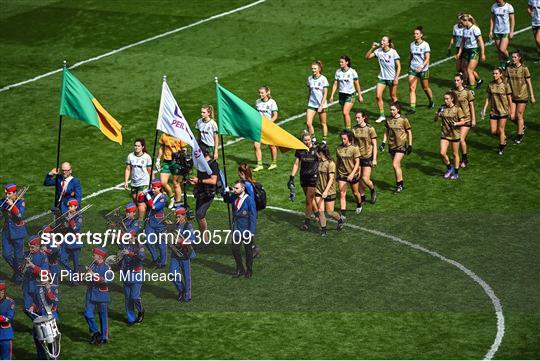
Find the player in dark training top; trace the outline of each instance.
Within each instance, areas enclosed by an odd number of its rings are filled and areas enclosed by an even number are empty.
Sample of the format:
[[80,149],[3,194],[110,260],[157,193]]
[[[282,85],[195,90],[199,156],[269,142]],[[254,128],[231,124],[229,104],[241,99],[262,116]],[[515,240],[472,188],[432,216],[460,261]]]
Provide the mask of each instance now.
[[318,167],[318,159],[316,151],[316,146],[312,144],[311,136],[308,132],[304,132],[301,137],[302,141],[310,150],[297,150],[295,154],[295,161],[288,183],[288,187],[290,190],[294,190],[294,178],[299,168],[300,170],[300,180],[301,186],[305,195],[305,207],[304,214],[305,218],[301,229],[307,231],[309,228],[310,219],[312,214],[317,211],[317,206],[315,202],[315,193],[317,181]]

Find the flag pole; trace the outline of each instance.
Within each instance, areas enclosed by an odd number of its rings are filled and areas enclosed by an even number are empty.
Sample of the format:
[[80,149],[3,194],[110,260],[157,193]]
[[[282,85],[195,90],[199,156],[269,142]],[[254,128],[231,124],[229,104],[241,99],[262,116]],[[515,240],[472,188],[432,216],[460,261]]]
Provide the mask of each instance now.
[[[223,168],[225,180],[226,185],[228,186],[227,174],[226,167],[225,153],[223,136],[224,135],[220,134],[220,143],[222,154]],[[228,220],[230,229],[232,230],[231,210],[230,208],[231,204],[227,201]],[[216,85],[216,93],[219,82],[217,77],[214,78]],[[219,99],[217,99],[217,105],[218,115],[220,115],[219,106]]]
[[[57,141],[56,164],[56,169],[57,173],[55,177],[55,190],[54,207],[57,208],[59,204],[59,196],[58,183],[60,176],[60,162],[61,140],[61,136],[63,117],[61,113],[59,116],[58,138]],[[61,100],[64,89],[64,79],[65,75],[63,71],[62,79],[61,92]],[[63,62],[63,70],[65,71],[67,67],[67,62],[65,59]]]
[[[152,174],[150,174],[150,178],[148,186],[149,189],[151,189],[151,184],[153,177],[153,170],[155,166],[155,156],[157,145],[158,137],[158,133],[157,124],[156,126],[154,142],[153,150],[152,155]],[[167,76],[165,75],[163,75],[163,83],[166,83]],[[159,120],[159,113],[158,115],[158,122]],[[156,170],[157,172],[157,167]]]

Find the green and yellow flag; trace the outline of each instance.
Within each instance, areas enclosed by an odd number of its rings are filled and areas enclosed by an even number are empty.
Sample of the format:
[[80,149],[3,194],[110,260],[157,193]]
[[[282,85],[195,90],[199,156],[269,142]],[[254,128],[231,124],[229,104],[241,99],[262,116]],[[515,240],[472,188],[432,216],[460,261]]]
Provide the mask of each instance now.
[[115,118],[111,116],[85,86],[64,66],[60,106],[60,115],[66,115],[90,125],[98,128],[106,137],[115,142],[122,144],[122,139],[121,126]]
[[217,100],[219,113],[219,120],[218,124],[219,130],[219,134],[243,137],[250,140],[262,143],[290,149],[308,149],[301,141],[270,120],[237,96],[220,85],[216,83]]

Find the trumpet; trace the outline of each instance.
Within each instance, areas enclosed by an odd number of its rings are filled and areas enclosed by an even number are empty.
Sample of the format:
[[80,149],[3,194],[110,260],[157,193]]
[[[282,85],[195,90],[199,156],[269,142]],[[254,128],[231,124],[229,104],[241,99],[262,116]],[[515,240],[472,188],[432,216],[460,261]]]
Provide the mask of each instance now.
[[[23,197],[28,190],[30,186],[26,186],[24,187],[18,191],[17,192],[17,198],[9,208],[7,208],[7,211],[11,211],[11,210],[16,203]],[[8,199],[7,196],[1,204],[0,203],[0,208],[1,208],[7,203]]]
[[181,242],[181,243],[172,244],[168,243],[168,244],[171,249],[171,251],[175,253],[179,258],[184,259],[188,259],[191,254],[193,251],[193,247],[189,244],[184,244],[183,242],[185,239],[180,235],[178,235],[177,239],[177,243],[180,238]]
[[65,227],[63,220],[64,221],[68,221],[77,216],[81,215],[86,211],[93,205],[89,204],[79,210],[73,214],[71,214],[67,211],[54,221],[51,224],[57,223],[55,225],[50,232],[51,233],[52,233],[56,230],[61,227]]
[[121,212],[122,212],[123,207],[119,206],[108,213],[104,216],[107,221],[107,228],[111,229],[115,229],[119,228],[125,232],[127,232],[127,228],[125,224],[125,220],[126,221],[128,217],[127,216],[123,217]]
[[117,254],[108,256],[105,260],[105,263],[110,266],[116,266],[122,261],[124,257],[124,256],[130,251],[126,249],[122,249],[118,251]]

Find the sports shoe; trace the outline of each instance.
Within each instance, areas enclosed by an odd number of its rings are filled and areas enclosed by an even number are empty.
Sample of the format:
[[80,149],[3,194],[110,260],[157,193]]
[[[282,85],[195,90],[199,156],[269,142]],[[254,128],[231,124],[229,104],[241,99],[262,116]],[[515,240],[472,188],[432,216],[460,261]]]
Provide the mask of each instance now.
[[273,163],[266,169],[271,170],[277,168],[277,164]]
[[443,176],[443,178],[448,179],[454,174],[454,168],[452,167],[446,171]]
[[460,168],[466,168],[468,165],[468,160],[462,160],[462,162],[460,164]]
[[308,231],[309,229],[309,225],[305,223],[300,226],[300,230],[304,231]]
[[483,81],[484,80],[480,79],[477,81],[476,88],[477,89],[479,89],[483,83]]
[[311,140],[313,145],[317,145],[317,141],[316,137],[312,137]]
[[502,156],[504,152],[504,149],[498,148],[496,151],[496,153],[500,156]]
[[254,260],[260,253],[260,250],[258,246],[254,244],[253,244],[252,248],[253,252],[253,256]]
[[384,115],[379,116],[376,120],[376,123],[381,123],[385,121],[386,119]]
[[258,172],[264,169],[262,165],[257,165],[253,170],[253,172]]
[[434,104],[433,100],[430,100],[428,104],[428,108],[430,109],[434,108],[435,105]]
[[341,231],[343,229],[345,222],[342,216],[337,222],[337,228],[336,226],[337,231]]
[[371,193],[370,203],[373,204],[375,204],[377,199],[377,193],[375,189],[373,189],[373,191]]
[[513,143],[514,145],[518,145],[522,143],[524,135],[525,134],[518,134],[514,140]]
[[397,185],[395,189],[395,193],[400,193],[404,190],[404,186],[400,185]]
[[326,237],[327,235],[327,230],[325,229],[321,229],[320,232],[320,236],[322,237]]
[[454,173],[450,178],[452,180],[458,180],[459,178],[459,174]]
[[356,214],[360,214],[361,213],[363,208],[363,204],[361,203],[356,209],[356,211],[355,209]]
[[175,204],[175,198],[173,197],[171,197],[168,207],[169,209],[173,209]]

